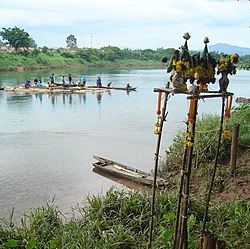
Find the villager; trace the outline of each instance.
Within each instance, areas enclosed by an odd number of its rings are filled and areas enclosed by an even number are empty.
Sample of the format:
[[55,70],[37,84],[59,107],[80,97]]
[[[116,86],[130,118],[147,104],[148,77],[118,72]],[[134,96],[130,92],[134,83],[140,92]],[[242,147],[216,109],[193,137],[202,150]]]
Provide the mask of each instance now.
[[130,89],[131,87],[129,81],[126,86],[126,89]]
[[43,87],[42,86],[42,81],[40,81],[42,80],[38,81],[37,86],[39,88]]
[[69,83],[71,86],[72,80],[72,75],[70,73],[68,76]]
[[38,83],[42,83],[41,77],[38,78]]
[[53,72],[50,76],[50,80],[51,84],[54,84],[55,80],[55,76]]
[[62,76],[62,85],[65,85],[65,76]]
[[30,82],[31,81],[27,80],[24,86],[25,88],[29,88],[31,85],[30,86]]
[[36,86],[38,82],[38,78],[36,77],[35,76],[34,81],[35,86]]
[[83,75],[81,79],[82,81],[82,86],[85,86],[86,84],[87,79],[85,75]]
[[98,88],[102,87],[101,78],[102,77],[98,76],[96,81],[97,85]]

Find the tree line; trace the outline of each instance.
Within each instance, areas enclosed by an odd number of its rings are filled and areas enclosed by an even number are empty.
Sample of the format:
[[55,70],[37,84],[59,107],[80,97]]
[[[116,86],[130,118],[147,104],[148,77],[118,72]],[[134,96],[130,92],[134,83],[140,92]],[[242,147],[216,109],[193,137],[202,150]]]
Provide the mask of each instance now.
[[[66,48],[51,49],[45,46],[38,48],[35,40],[30,36],[28,32],[15,26],[16,27],[10,28],[2,28],[2,31],[0,31],[0,37],[2,37],[2,42],[0,39],[0,45],[8,45],[9,47],[13,47],[17,54],[28,57],[33,58],[33,59],[42,53],[47,56],[53,56],[56,54],[60,57],[77,61],[77,63],[95,63],[99,64],[106,63],[116,63],[127,62],[133,64],[137,64],[141,62],[153,63],[161,63],[162,58],[166,57],[166,62],[170,61],[173,55],[175,48],[169,48],[166,49],[162,48],[157,48],[156,50],[150,49],[138,49],[132,50],[128,48],[122,49],[115,46],[107,46],[100,48],[78,48],[77,43],[76,37],[72,34],[66,37]],[[239,66],[245,69],[250,69],[250,55],[245,56],[240,56],[240,64]],[[213,56],[219,60],[220,55],[214,51]],[[198,51],[193,51],[194,54]]]

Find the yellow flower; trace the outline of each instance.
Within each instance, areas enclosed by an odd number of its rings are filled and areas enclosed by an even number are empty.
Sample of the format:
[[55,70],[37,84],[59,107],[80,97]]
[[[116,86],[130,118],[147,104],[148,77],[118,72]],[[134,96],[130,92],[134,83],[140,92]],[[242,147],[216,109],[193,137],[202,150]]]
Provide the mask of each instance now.
[[191,132],[187,132],[185,135],[185,137],[189,138],[193,137]]
[[197,71],[195,74],[194,72],[194,77],[195,79],[199,79],[200,75]]
[[226,126],[223,130],[222,135],[222,139],[229,139],[231,137],[230,133],[230,129],[227,127]]
[[154,134],[157,135],[160,133],[158,130],[154,130]]
[[184,143],[187,147],[192,147],[193,143],[189,141],[185,140]]
[[226,62],[227,61],[223,58],[219,60],[219,64],[225,64]]
[[227,67],[226,64],[222,63],[224,64],[219,65],[219,70],[222,71],[226,70]]
[[182,70],[182,66],[177,64],[176,68],[176,72],[181,72]]
[[184,64],[183,63],[182,61],[179,61],[175,64],[180,65]]
[[160,126],[159,122],[158,122],[154,124],[156,127],[160,127]]
[[231,63],[237,63],[238,61],[239,55],[237,54],[232,54],[231,53],[230,58]]
[[190,62],[185,62],[184,64],[187,69],[190,69]]

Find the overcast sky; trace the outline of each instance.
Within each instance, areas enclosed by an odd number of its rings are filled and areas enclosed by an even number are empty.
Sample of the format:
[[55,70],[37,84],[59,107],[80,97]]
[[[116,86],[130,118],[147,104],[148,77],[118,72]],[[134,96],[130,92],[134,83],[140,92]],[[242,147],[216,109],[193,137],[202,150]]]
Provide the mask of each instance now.
[[148,48],[154,49],[162,47],[165,48],[177,48],[184,43],[183,37],[184,32],[189,32],[191,36],[189,43],[189,49],[200,49],[204,47],[203,40],[205,36],[209,37],[210,42],[208,45],[219,43],[225,43],[245,47],[250,47],[250,0],[215,0],[1,0],[0,5],[0,29],[16,26],[27,31],[40,47],[44,46],[53,47],[66,47],[66,37],[72,33],[77,39],[77,43],[78,47],[94,47],[98,48],[110,45],[122,48],[139,48],[143,49]]

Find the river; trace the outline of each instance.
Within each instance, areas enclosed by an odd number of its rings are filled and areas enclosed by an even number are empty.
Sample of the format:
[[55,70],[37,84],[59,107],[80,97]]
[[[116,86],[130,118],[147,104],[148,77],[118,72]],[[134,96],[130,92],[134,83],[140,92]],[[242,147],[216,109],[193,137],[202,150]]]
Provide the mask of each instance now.
[[[93,85],[97,76],[100,75],[104,84],[112,81],[112,86],[125,86],[127,82],[137,87],[137,91],[128,93],[124,91],[112,91],[103,93],[67,94],[19,94],[0,92],[0,115],[1,119],[0,146],[1,151],[0,170],[0,217],[8,217],[13,206],[17,218],[26,211],[53,200],[64,213],[69,213],[72,207],[85,201],[85,197],[90,194],[104,194],[113,184],[118,188],[123,188],[123,186],[97,174],[92,171],[93,155],[100,155],[131,166],[150,172],[154,166],[154,156],[157,138],[153,133],[156,120],[157,95],[152,89],[164,86],[169,77],[164,69],[150,69],[146,68],[132,69],[77,69],[53,70],[58,80],[61,75],[71,73],[76,81],[84,73],[87,77],[87,84]],[[172,138],[175,133],[184,123],[188,109],[188,102],[185,95],[175,95],[170,97],[168,104],[168,114],[162,137],[161,156],[171,143]],[[44,81],[47,81],[51,71],[38,71],[34,72],[9,72],[0,74],[0,87],[7,86],[12,86],[23,83],[28,79],[32,80],[36,76],[42,77]],[[240,71],[235,75],[230,77],[230,84],[228,90],[235,93],[235,97],[249,97],[249,71]],[[199,103],[199,117],[204,113],[220,113],[220,99],[208,99]],[[211,90],[218,90],[218,83],[209,86]]]

